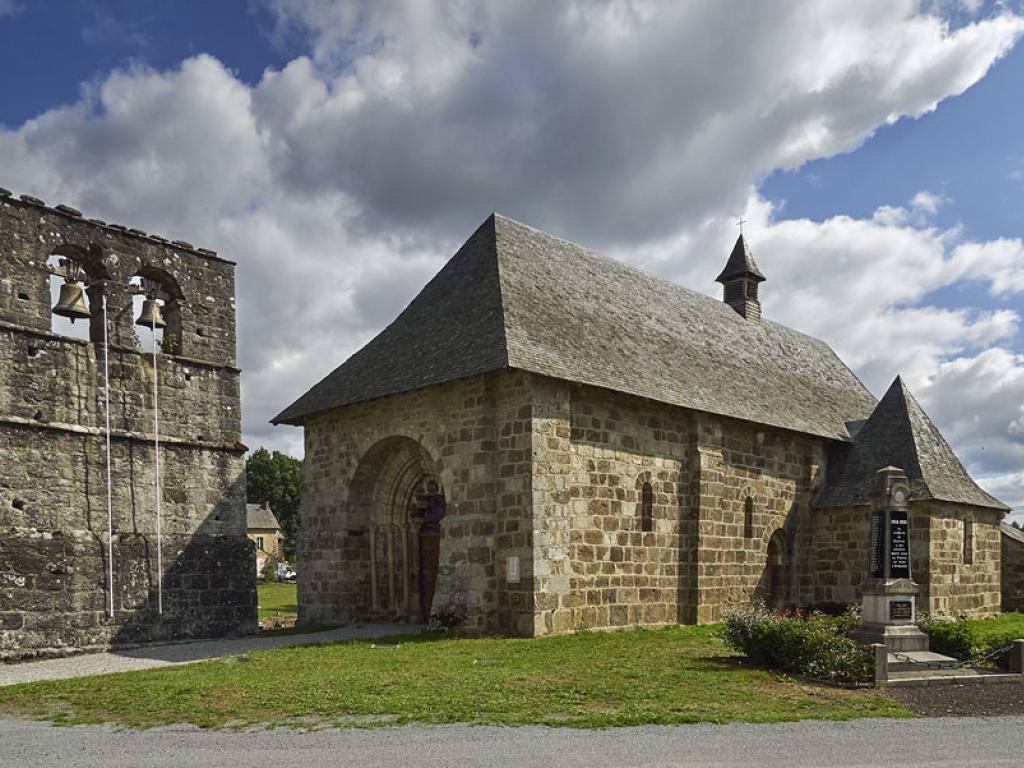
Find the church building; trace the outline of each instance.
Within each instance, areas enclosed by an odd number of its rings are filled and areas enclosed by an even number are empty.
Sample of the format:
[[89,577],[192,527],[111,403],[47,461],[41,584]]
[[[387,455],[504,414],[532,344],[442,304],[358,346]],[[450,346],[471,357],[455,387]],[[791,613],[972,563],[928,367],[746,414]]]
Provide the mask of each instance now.
[[869,566],[870,487],[874,471],[893,464],[911,479],[911,558],[919,609],[944,614],[990,615],[1001,611],[1000,523],[1008,508],[976,485],[900,378],[879,402],[825,343],[762,317],[758,291],[764,279],[741,234],[718,279],[725,289],[723,302],[655,277],[507,218],[492,214],[388,328],[274,419],[304,428],[305,454],[299,549],[299,610],[301,622],[425,621],[528,636],[590,628],[717,621],[729,607],[761,601],[773,607],[839,605],[857,600]]

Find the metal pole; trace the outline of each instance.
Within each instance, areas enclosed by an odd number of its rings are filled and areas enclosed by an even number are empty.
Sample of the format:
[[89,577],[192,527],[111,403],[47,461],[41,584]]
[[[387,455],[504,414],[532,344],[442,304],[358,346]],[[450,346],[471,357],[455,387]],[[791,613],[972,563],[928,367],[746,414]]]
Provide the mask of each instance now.
[[109,596],[108,614],[110,618],[114,618],[114,583],[113,560],[113,528],[112,505],[111,447],[110,401],[109,366],[109,348],[106,292],[102,296],[103,326],[104,354],[105,407],[106,429],[106,465],[108,544],[108,574]]
[[153,392],[154,426],[155,476],[155,499],[157,550],[158,609],[158,614],[162,615],[163,611],[162,590],[162,528],[161,505],[161,480],[158,383],[158,362],[155,318],[156,319],[155,311],[152,318],[153,364]]

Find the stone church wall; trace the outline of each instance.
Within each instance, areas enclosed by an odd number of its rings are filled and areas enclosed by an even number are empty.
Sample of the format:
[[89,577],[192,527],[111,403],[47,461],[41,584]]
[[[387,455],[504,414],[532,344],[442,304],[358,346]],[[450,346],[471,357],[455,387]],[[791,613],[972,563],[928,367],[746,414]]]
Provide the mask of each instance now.
[[[868,578],[871,510],[868,505],[817,509],[811,517],[812,532],[808,554],[808,562],[814,585],[809,604],[841,606],[860,601],[863,582]],[[927,591],[930,538],[930,523],[925,506],[914,502],[910,510],[910,535],[911,571],[915,581],[923,587],[918,606],[927,604]]]
[[[800,590],[811,588],[795,557],[825,454],[822,441],[600,390],[534,377],[534,490],[537,538],[534,549],[537,596],[537,634],[567,631],[582,626],[599,628],[643,624],[716,622],[726,607],[765,597],[766,557],[771,536],[783,527],[788,541],[782,588],[798,603]],[[640,493],[644,482],[652,484],[653,530],[642,531]],[[746,525],[747,496],[753,503],[751,526]]]
[[[1000,613],[1001,607],[1001,562],[1000,529],[1001,513],[994,510],[936,501],[918,503],[924,507],[929,526],[929,563],[926,569],[915,571],[915,578],[923,585],[918,607],[926,606],[929,612],[946,616],[966,615],[975,618],[982,618]],[[973,552],[969,554],[965,552],[965,522],[972,523]]]
[[[533,594],[529,578],[530,538],[530,402],[525,377],[500,371],[346,407],[309,418],[305,423],[305,451],[300,537],[299,619],[303,622],[342,622],[371,619],[419,621],[415,599],[397,600],[388,607],[382,596],[372,605],[371,570],[378,567],[371,562],[370,529],[376,525],[367,501],[353,492],[361,472],[374,484],[390,470],[389,440],[422,447],[423,469],[438,474],[447,504],[447,514],[441,525],[441,551],[434,611],[460,613],[470,629],[528,633],[532,622]],[[505,572],[510,557],[518,557],[521,571],[518,583],[508,583]],[[381,467],[367,466],[377,460]]]
[[[775,599],[776,606],[803,605],[812,585],[804,558],[809,537],[810,503],[820,482],[825,460],[825,442],[811,437],[724,418],[701,414],[699,418],[699,537],[697,545],[697,587],[696,622],[703,623],[720,620],[728,606],[745,605],[754,600],[769,601],[767,547],[775,534],[783,564],[778,570]],[[746,497],[752,498],[752,525],[746,530]]]
[[[235,344],[233,265],[211,254],[85,219],[70,209],[53,210],[34,200],[15,200],[0,193],[0,656],[8,658],[61,653],[78,648],[255,631],[256,606],[252,547],[245,538],[245,496]],[[111,281],[89,291],[94,319],[81,321],[103,332],[99,314],[100,291],[106,291],[109,315],[114,543],[114,617],[108,617],[105,418],[102,343],[66,337],[51,331],[50,275],[41,268],[51,254],[75,255],[93,277]],[[158,616],[154,487],[152,358],[137,347],[129,278],[146,270],[171,277],[180,291],[180,354],[159,354],[164,582],[164,614]]]
[[[534,377],[534,494],[535,514],[534,571],[537,590],[536,634],[564,632],[581,627],[601,628],[641,624],[654,625],[681,621],[681,596],[689,588],[693,538],[685,535],[689,524],[686,499],[690,491],[691,419],[687,412],[615,393]],[[641,516],[641,490],[644,483],[651,483],[653,513],[649,531],[644,531]]]
[[[921,588],[917,601],[918,610],[949,616],[964,614],[980,618],[998,612],[1000,600],[998,512],[942,502],[929,501],[911,503],[910,522],[912,576]],[[813,602],[843,604],[860,601],[863,581],[868,578],[870,507],[864,506],[822,509],[815,512],[813,519],[814,532],[810,553],[814,581]],[[974,541],[973,563],[964,564],[963,532],[965,519],[972,520]]]

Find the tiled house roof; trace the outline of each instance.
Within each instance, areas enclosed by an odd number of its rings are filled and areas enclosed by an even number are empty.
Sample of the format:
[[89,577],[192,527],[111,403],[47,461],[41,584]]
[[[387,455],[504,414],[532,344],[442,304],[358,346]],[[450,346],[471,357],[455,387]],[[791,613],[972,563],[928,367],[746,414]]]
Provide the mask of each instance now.
[[258,504],[246,503],[247,523],[247,529],[280,529],[281,526],[271,510],[267,507]]
[[275,418],[274,423],[301,424],[305,417],[326,410],[504,368],[519,369],[558,379],[600,387],[674,405],[839,440],[849,440],[846,422],[868,417],[876,400],[825,343],[773,322],[746,320],[721,301],[645,273],[502,216],[492,214],[390,326]]

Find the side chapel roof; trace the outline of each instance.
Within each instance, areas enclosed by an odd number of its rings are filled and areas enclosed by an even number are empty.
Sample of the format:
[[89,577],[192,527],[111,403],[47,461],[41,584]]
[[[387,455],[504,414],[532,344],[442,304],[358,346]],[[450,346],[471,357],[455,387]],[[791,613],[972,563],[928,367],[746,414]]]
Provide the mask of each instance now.
[[911,500],[933,499],[1004,510],[1009,508],[977,485],[901,379],[897,377],[868,420],[856,434],[845,460],[831,476],[815,503],[817,507],[847,506],[868,504],[872,477],[877,470],[888,465],[899,467],[906,472],[911,484]]

